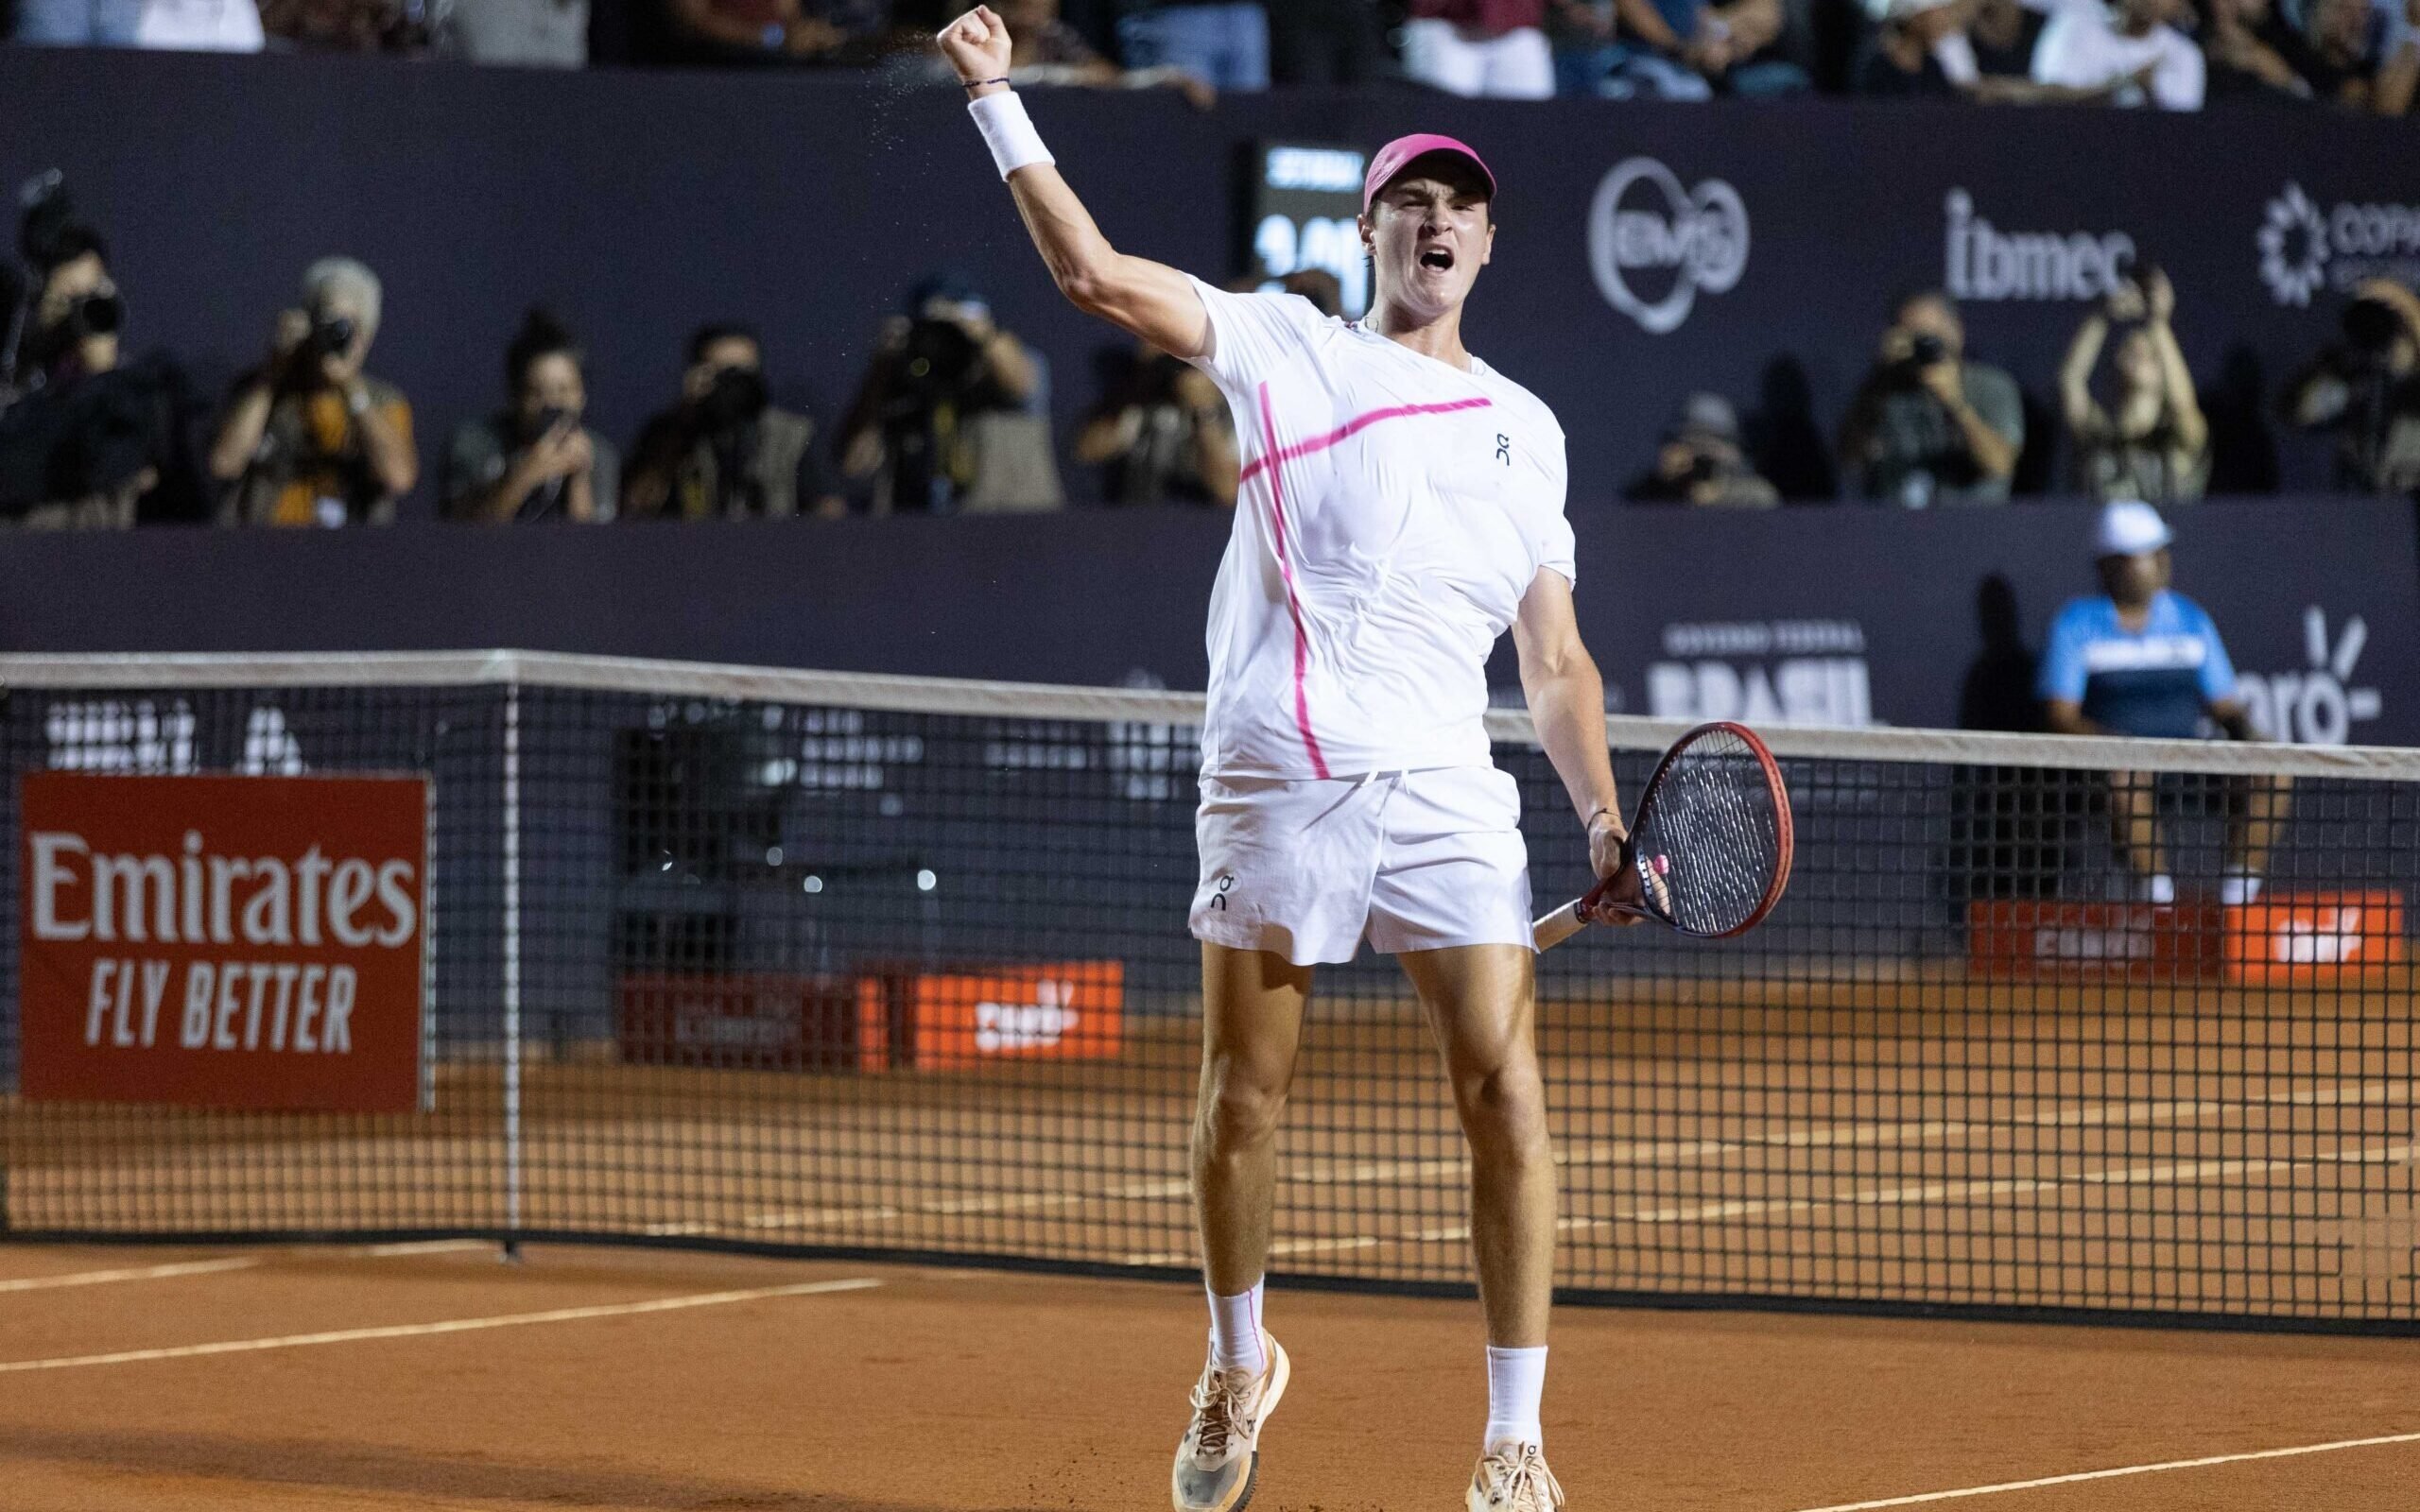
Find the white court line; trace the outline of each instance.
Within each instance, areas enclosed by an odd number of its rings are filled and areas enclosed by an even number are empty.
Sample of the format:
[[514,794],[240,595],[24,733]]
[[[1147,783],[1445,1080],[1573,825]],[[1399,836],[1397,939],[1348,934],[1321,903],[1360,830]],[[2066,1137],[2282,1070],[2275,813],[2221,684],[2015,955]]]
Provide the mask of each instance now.
[[[198,1261],[0,1280],[0,1295],[72,1287],[165,1279],[257,1268],[277,1259],[291,1257],[291,1250],[270,1254],[253,1254]],[[375,1259],[493,1247],[490,1242],[477,1240],[445,1240],[378,1245],[335,1252]]]
[[1802,1512],[1861,1512],[2153,1473],[2196,1469],[2238,1463],[2292,1457],[2362,1448],[2420,1443],[2420,1432],[2255,1452],[2249,1452],[2074,1473],[1957,1489],[1922,1493],[1806,1509]]
[[0,1293],[13,1293],[206,1274],[251,1268],[266,1263],[266,1256],[245,1256],[196,1262],[162,1263],[149,1266],[115,1268],[0,1280]]
[[510,1327],[677,1311],[773,1298],[863,1290],[883,1285],[878,1279],[859,1278],[551,1310],[533,1313],[386,1326],[23,1361],[0,1362],[0,1373],[15,1373],[288,1349],[330,1344],[466,1332]]

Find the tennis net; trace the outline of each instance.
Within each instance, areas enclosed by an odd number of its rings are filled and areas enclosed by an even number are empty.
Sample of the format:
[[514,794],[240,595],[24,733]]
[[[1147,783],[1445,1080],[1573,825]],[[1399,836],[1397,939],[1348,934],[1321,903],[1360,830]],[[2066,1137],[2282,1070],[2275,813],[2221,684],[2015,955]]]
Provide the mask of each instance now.
[[[318,657],[0,658],[0,743],[15,774],[422,774],[427,781],[426,968],[410,1111],[282,1111],[26,1096],[18,1073],[33,1031],[130,1044],[130,1018],[74,983],[75,1023],[20,1022],[36,907],[25,785],[0,795],[0,901],[21,923],[0,954],[0,1214],[15,1238],[556,1237],[1191,1273],[1186,1144],[1201,1028],[1197,949],[1187,937],[1199,696],[497,653]],[[2420,752],[1776,728],[1800,847],[1789,895],[1758,932],[1713,945],[1646,929],[1592,931],[1539,959],[1539,1022],[1562,1191],[1560,1282],[1575,1299],[1825,1306],[2408,1331],[2420,1326],[2410,903],[2420,885]],[[1391,961],[1323,968],[1283,1135],[1275,1271],[1343,1284],[1454,1288],[1467,1281],[1466,1160],[1422,1015]],[[1539,911],[1583,888],[1585,859],[1559,784],[1517,710],[1495,711],[1496,761],[1521,783]],[[1679,725],[1615,719],[1616,766],[1631,796]],[[2228,873],[2249,868],[2260,896],[2228,902]]]

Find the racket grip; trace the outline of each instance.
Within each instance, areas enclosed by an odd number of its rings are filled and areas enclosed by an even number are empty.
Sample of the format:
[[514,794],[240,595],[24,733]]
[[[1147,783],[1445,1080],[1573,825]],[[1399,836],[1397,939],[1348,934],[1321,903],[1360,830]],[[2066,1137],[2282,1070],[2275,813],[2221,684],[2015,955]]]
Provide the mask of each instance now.
[[1542,952],[1563,942],[1586,926],[1579,915],[1582,900],[1574,899],[1533,922],[1533,949]]

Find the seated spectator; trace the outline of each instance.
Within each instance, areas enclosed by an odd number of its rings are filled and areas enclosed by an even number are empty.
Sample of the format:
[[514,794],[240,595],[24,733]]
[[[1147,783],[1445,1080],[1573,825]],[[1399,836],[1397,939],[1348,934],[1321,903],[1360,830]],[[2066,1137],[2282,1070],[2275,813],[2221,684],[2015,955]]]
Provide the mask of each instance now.
[[1708,98],[1717,92],[1746,97],[1766,97],[1806,91],[1811,81],[1804,65],[1779,54],[1787,19],[1781,0],[1735,0],[1719,6],[1711,0],[1616,0],[1616,11],[1628,40],[1616,43],[1606,57],[1608,66],[1594,92],[1611,97]]
[[620,459],[611,443],[584,425],[584,357],[566,328],[543,310],[532,309],[506,352],[508,407],[491,417],[465,421],[456,432],[449,449],[441,511],[447,518],[497,523],[544,520],[608,521],[615,516]]
[[1870,0],[1876,24],[1860,44],[1850,70],[1851,91],[1860,95],[1888,98],[1923,97],[1950,98],[1960,94],[1966,81],[1952,72],[1962,55],[1971,58],[1964,28],[1966,7],[1955,0]]
[[1167,501],[1232,508],[1239,485],[1240,457],[1229,407],[1214,383],[1197,369],[1146,343],[1141,346],[1114,390],[1087,420],[1074,448],[1078,461],[1103,467],[1104,502],[1114,505],[1150,505]]
[[759,63],[866,61],[889,27],[888,7],[866,0],[665,0],[669,35],[667,61],[703,66]]
[[1841,472],[1854,495],[1907,507],[2005,502],[2024,438],[2023,400],[2014,380],[2000,369],[1964,360],[1963,324],[1946,294],[1927,291],[1901,301],[1880,343],[1876,360],[1851,404],[1841,441]]
[[[2199,736],[2206,718],[2232,740],[2256,738],[2230,661],[2212,619],[2197,603],[2171,591],[2170,531],[2156,510],[2141,501],[2114,501],[2103,507],[2095,535],[2096,568],[2103,593],[2069,600],[2051,622],[2037,685],[2050,729],[2059,733],[2182,739]],[[2238,906],[2256,900],[2276,830],[2285,819],[2289,778],[2253,778],[2228,791],[2227,869],[2221,881],[2221,902]],[[2154,786],[2145,774],[2117,772],[2110,775],[2110,816],[2119,858],[2130,870],[2140,902],[2172,903],[2177,892],[2157,828]]]
[[430,9],[417,0],[261,0],[261,24],[268,35],[310,51],[417,53],[427,50],[431,41]]
[[1334,86],[1364,84],[1389,76],[1393,66],[1376,0],[1279,0],[1269,15],[1270,71],[1274,82],[1283,85]]
[[2332,434],[2337,439],[2335,484],[2346,491],[2389,495],[2420,490],[2420,296],[2387,278],[2361,282],[2342,318],[2342,338],[2325,351],[2287,389],[2285,418],[2301,429]]
[[[2119,285],[2080,324],[2061,371],[2062,408],[2074,446],[2078,481],[2083,490],[2100,499],[2130,498],[2169,506],[2201,498],[2209,472],[2209,435],[2190,375],[2171,326],[2175,294],[2167,273],[2153,266]],[[2089,380],[2112,325],[2137,322],[2119,338],[2112,365],[2117,386],[2106,408],[2094,398]]]
[[2204,34],[2209,67],[2208,91],[2213,98],[2278,97],[2311,98],[2319,60],[2302,32],[2282,12],[2280,0],[2209,0],[2209,19]]
[[2420,74],[2420,0],[2404,0],[2399,26],[2394,11],[2382,11],[2366,0],[2307,0],[2307,38],[2310,49],[2304,65],[2315,96],[2370,113],[2398,117],[2411,110]]
[[994,322],[987,301],[957,274],[941,273],[922,281],[910,294],[907,314],[890,317],[841,431],[841,453],[848,476],[872,480],[873,513],[936,513],[1057,508],[1063,503],[1049,434],[1047,371],[1045,358]]
[[262,366],[238,380],[208,454],[209,474],[226,486],[217,512],[220,524],[282,526],[323,526],[391,523],[397,500],[414,487],[418,474],[410,404],[401,390],[363,370],[382,316],[382,288],[372,270],[350,258],[331,257],[313,264],[303,274],[301,307],[280,312],[269,354]]
[[121,357],[126,307],[106,262],[106,247],[92,229],[70,221],[39,230],[34,242],[37,289],[18,344],[16,367],[23,397],[0,411],[0,518],[36,528],[128,528],[143,518],[193,518],[200,512],[200,488],[185,428],[190,404],[183,373],[163,355],[127,364]]
[[143,0],[14,0],[14,26],[9,39],[28,45],[136,47],[144,9]]
[[1129,68],[1176,67],[1223,91],[1263,91],[1270,86],[1270,38],[1268,18],[1261,5],[1235,0],[1119,0],[1117,34],[1121,57]]
[[450,47],[464,59],[481,64],[530,67],[580,68],[588,64],[591,0],[455,0],[450,15]]
[[794,516],[806,509],[829,517],[845,512],[840,497],[826,484],[816,448],[816,427],[808,418],[769,404],[761,341],[750,327],[712,323],[698,330],[689,340],[681,403],[648,419],[633,447],[616,517],[626,519],[666,517],[685,520]]
[[1551,46],[1544,30],[1547,0],[1409,0],[1409,16],[1402,32],[1402,65],[1406,78],[1460,95],[1543,99],[1555,94],[1555,73]]
[[2041,11],[2016,0],[1978,0],[1966,26],[1965,36],[1975,62],[1977,80],[2004,80],[2014,87],[2031,84],[2031,60],[2048,19]]
[[1341,317],[1341,285],[1336,275],[1323,268],[1308,267],[1297,269],[1278,280],[1283,292],[1304,298],[1322,315],[1330,318]]
[[2088,91],[2114,90],[2113,102],[2121,105],[2150,104],[2168,110],[2193,111],[2204,107],[2207,68],[2203,53],[2174,24],[2187,12],[2185,0],[2051,0],[2050,16],[2033,53],[2032,77],[2039,84]]
[[[1077,30],[1059,19],[1059,0],[1002,0],[994,8],[1010,27],[1011,43],[1010,77],[1014,84],[1134,88],[1167,87],[1178,90],[1198,109],[1207,109],[1216,102],[1217,88],[1188,69],[1171,65],[1124,70],[1101,57]],[[926,46],[899,55],[892,66],[908,77],[959,83],[955,70],[937,49]]]
[[1755,472],[1743,452],[1740,427],[1733,404],[1717,394],[1692,393],[1661,440],[1654,467],[1631,485],[1623,496],[1632,502],[1683,504],[1704,507],[1772,507],[1780,503],[1777,490]]

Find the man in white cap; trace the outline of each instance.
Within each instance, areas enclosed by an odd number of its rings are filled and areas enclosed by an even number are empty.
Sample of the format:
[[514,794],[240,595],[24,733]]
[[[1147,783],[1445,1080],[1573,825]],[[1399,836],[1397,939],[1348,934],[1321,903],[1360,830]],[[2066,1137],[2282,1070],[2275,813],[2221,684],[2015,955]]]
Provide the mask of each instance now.
[[[2068,601],[2052,622],[2037,685],[2052,730],[2067,734],[2107,734],[2152,738],[2193,738],[2202,733],[2205,717],[2232,739],[2255,739],[2245,702],[2238,695],[2235,672],[2213,620],[2197,603],[2171,590],[2170,529],[2155,509],[2137,499],[2107,503],[2100,514],[2095,540],[2096,564],[2104,593]],[[2111,814],[2117,846],[2135,877],[2138,900],[2158,905],[2174,902],[2176,889],[2155,824],[2153,786],[2144,774],[2112,774]],[[2286,812],[2284,780],[2255,779],[2249,789],[2237,795],[2220,901],[2230,905],[2256,900],[2272,842]]]
[[1204,370],[1227,397],[1244,450],[1234,531],[1212,596],[1193,935],[1202,942],[1204,1051],[1193,1140],[1193,1182],[1211,1314],[1210,1347],[1170,1478],[1177,1512],[1235,1512],[1253,1494],[1260,1430],[1288,1384],[1289,1363],[1263,1324],[1262,1280],[1270,1244],[1276,1125],[1289,1087],[1315,963],[1350,961],[1363,938],[1400,958],[1437,1035],[1472,1158],[1471,1233],[1488,1332],[1489,1418],[1465,1505],[1476,1512],[1551,1512],[1564,1499],[1543,1458],[1540,1410],[1555,1237],[1555,1177],[1533,1036],[1531,912],[1516,782],[1490,764],[1484,662],[1510,627],[1539,740],[1564,781],[1599,877],[1616,874],[1625,835],[1606,748],[1601,680],[1575,626],[1563,434],[1547,406],[1463,348],[1462,307],[1494,245],[1495,177],[1465,144],[1427,133],[1390,142],[1370,164],[1359,228],[1375,285],[1370,315],[1349,324],[1291,295],[1235,295],[1112,247],[1061,175],[1006,79],[1011,42],[996,14],[978,7],[938,38],[973,97],[971,111],[1059,287],[1080,307]]

